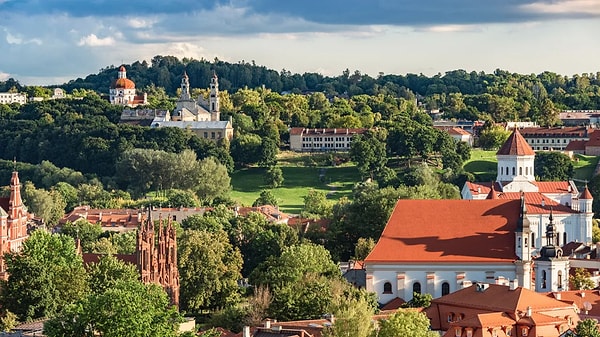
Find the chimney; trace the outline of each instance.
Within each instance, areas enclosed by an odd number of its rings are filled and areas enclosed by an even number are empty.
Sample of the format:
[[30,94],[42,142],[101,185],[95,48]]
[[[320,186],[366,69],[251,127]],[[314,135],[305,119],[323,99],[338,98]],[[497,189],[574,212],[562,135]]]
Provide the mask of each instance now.
[[555,293],[555,299],[557,300],[561,300],[562,298],[562,296],[560,292],[556,292],[558,293]]
[[531,317],[532,315],[532,310],[531,306],[528,306],[527,308],[526,317]]
[[585,298],[585,293],[583,290],[580,295],[581,295],[581,298]]
[[243,333],[242,337],[251,337],[250,332],[250,327],[248,326],[244,326],[243,329]]
[[481,187],[478,187],[477,190],[478,193],[481,193]]
[[512,280],[511,280],[509,284],[509,289],[512,290],[516,290],[518,287],[518,280],[516,279]]
[[544,207],[545,207],[545,201],[543,198],[541,201],[541,206]]
[[271,328],[271,321],[270,319],[266,319],[264,322],[264,328],[269,329]]

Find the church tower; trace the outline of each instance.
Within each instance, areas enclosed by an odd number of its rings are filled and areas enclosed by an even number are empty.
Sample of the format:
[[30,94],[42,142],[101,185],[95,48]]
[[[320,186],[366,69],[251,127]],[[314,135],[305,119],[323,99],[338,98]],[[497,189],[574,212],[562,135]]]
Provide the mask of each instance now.
[[219,93],[219,89],[218,78],[215,71],[210,82],[209,105],[209,111],[211,114],[211,121],[220,121]]
[[535,184],[530,183],[535,181],[534,166],[535,153],[527,142],[520,133],[516,127],[497,153],[497,176],[496,181],[504,183],[506,187],[501,190],[504,192],[517,192],[521,191],[528,192],[537,192],[538,190]]
[[556,227],[553,222],[552,208],[549,217],[549,222],[546,228],[546,245],[541,249],[539,258],[535,260],[536,268],[536,292],[551,292],[564,291],[568,290],[569,259],[563,256],[562,249],[556,244],[557,240],[556,235]]
[[579,237],[586,238],[587,243],[592,243],[592,226],[593,212],[592,207],[593,201],[593,197],[586,184],[584,191],[581,194],[579,198],[579,203],[580,219],[579,224],[581,224],[579,229]]
[[524,288],[531,289],[531,282],[532,258],[531,250],[532,242],[528,241],[531,239],[531,232],[530,223],[527,217],[527,212],[524,195],[522,193],[521,198],[521,209],[519,221],[515,234],[515,244],[516,250],[515,252],[518,258],[515,262],[516,268],[516,272],[518,284]]
[[183,100],[187,101],[191,100],[190,89],[189,78],[186,71],[183,75],[182,77],[180,86],[181,90],[181,94],[180,99]]

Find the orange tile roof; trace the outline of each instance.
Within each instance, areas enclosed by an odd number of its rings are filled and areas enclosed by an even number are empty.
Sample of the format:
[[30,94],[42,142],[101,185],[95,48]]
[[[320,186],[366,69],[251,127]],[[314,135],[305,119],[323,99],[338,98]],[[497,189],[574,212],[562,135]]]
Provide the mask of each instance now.
[[509,326],[515,324],[515,320],[507,314],[503,312],[495,312],[493,313],[488,313],[478,314],[469,318],[464,319],[460,321],[453,323],[452,326],[469,327],[474,327],[483,328],[499,326]]
[[593,197],[586,184],[585,188],[580,197],[580,199],[585,200],[593,199]]
[[520,133],[518,129],[515,128],[513,132],[499,150],[496,154],[499,155],[522,155],[520,156],[529,155],[535,155],[535,153],[531,147],[523,137]]
[[578,126],[570,127],[560,126],[558,127],[529,127],[520,129],[520,133],[525,137],[531,138],[538,137],[587,137],[589,130],[586,126]]
[[591,306],[591,310],[588,311],[587,315],[593,316],[600,317],[600,291],[596,290],[573,290],[571,291],[553,292],[546,294],[550,297],[556,299],[560,296],[560,301],[564,302],[568,304],[572,304],[579,308],[581,313],[585,313],[585,308],[584,303],[588,302]]
[[600,146],[600,130],[595,130],[589,134],[589,139],[586,143],[586,146]]
[[[549,214],[552,208],[552,212],[556,214],[569,213],[580,213],[576,211],[565,205],[560,204],[538,192],[524,192],[526,206],[529,214]],[[499,193],[498,196],[499,199],[510,200],[515,200],[520,199],[522,193],[518,192],[508,192],[506,193]],[[544,202],[544,206],[542,206],[542,199]]]
[[523,313],[527,312],[527,308],[530,306],[533,312],[546,311],[556,309],[569,307],[569,305],[557,300],[531,290],[520,287],[510,291],[510,287],[502,285],[488,284],[488,288],[482,291],[477,291],[477,283],[472,286],[454,292],[436,299],[432,300],[432,306],[426,310],[427,313],[434,304],[443,304],[452,305],[494,312],[501,312],[514,313],[519,312]]
[[403,299],[398,297],[396,297],[384,305],[381,309],[382,310],[392,310],[401,308],[402,305],[407,302]]
[[119,78],[114,81],[113,82],[111,86],[112,88],[121,89],[135,89],[135,85],[134,82],[129,79],[125,78]]
[[[560,194],[569,192],[569,186],[571,186],[571,191],[576,191],[576,187],[568,181],[532,181],[531,183],[537,186],[540,193],[553,194]],[[471,190],[471,192],[474,196],[480,194],[489,195],[491,187],[492,182],[466,182],[466,186]],[[502,189],[498,182],[494,182],[495,189],[499,194]],[[509,182],[502,182],[503,185],[505,185]]]
[[584,140],[571,140],[565,149],[565,151],[581,151],[585,150],[586,146],[588,142]]
[[438,126],[437,126],[435,126],[433,127],[439,130],[446,131],[448,134],[453,135],[463,135],[467,136],[472,134],[471,133],[459,127]]
[[472,262],[504,263],[516,260],[514,241],[514,235],[520,214],[520,200],[399,200],[379,240],[373,250],[365,260],[366,264],[380,262],[387,263],[400,262],[417,263]]

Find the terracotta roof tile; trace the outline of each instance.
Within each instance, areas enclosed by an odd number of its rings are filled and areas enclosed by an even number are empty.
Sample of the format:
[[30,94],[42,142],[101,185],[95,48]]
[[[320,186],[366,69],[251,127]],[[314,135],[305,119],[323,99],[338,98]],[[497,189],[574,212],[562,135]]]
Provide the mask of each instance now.
[[[560,301],[570,304],[574,304],[578,309],[579,307],[581,313],[585,313],[585,308],[584,303],[588,302],[591,306],[591,310],[588,311],[588,315],[600,317],[600,292],[597,290],[573,290],[571,291],[553,292],[546,294],[550,297],[557,299],[560,297]],[[582,293],[584,294],[582,297]]]
[[381,310],[392,310],[401,308],[402,305],[407,302],[404,299],[397,297],[382,306]]
[[498,326],[510,326],[516,323],[509,315],[503,312],[496,312],[492,313],[479,314],[451,324],[451,326],[469,327],[478,328],[484,328]]
[[535,155],[534,151],[520,133],[518,129],[515,128],[513,132],[499,150],[498,149],[497,155],[518,155],[522,156],[529,155]]
[[584,200],[588,200],[593,199],[593,197],[586,184],[585,188],[580,197],[580,199]]
[[565,151],[581,151],[585,150],[586,146],[588,142],[584,140],[571,140],[565,149]]
[[[399,200],[376,246],[366,259],[364,263],[391,262],[475,262],[504,263],[515,260],[514,234],[520,214],[520,200]],[[414,210],[431,210],[426,212]]]
[[[538,192],[524,192],[526,206],[529,214],[549,214],[552,208],[553,214],[570,213],[580,213],[576,211],[565,205],[560,204]],[[499,193],[498,196],[499,199],[510,200],[517,200],[521,198],[521,192],[508,192],[506,193]],[[544,206],[542,206],[542,199],[544,202]]]
[[572,127],[561,126],[557,127],[533,127],[521,128],[520,131],[521,135],[528,138],[555,137],[559,136],[564,138],[567,137],[577,138],[582,137],[587,137],[589,132],[588,128],[584,126],[576,126]]

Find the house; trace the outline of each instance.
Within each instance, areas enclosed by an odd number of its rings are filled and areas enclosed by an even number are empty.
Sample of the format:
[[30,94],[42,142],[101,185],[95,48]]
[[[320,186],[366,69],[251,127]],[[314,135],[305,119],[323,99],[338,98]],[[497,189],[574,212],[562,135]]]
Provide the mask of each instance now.
[[18,93],[4,92],[0,92],[0,104],[10,104],[15,103],[20,104],[24,104],[27,102],[27,98],[25,93]]
[[189,78],[185,72],[181,81],[181,94],[177,102],[176,107],[171,114],[157,115],[150,124],[151,127],[175,127],[183,129],[188,129],[201,138],[217,141],[225,138],[229,140],[233,139],[233,132],[232,119],[225,121],[220,121],[219,89],[218,78],[215,72],[212,77],[210,84],[210,90],[208,100],[201,96],[196,101],[191,98]]
[[598,125],[600,122],[600,110],[565,110],[559,113],[559,118],[565,126],[584,125]]
[[586,126],[573,126],[569,127],[565,126],[559,127],[529,127],[519,129],[520,133],[534,151],[564,151],[570,142],[576,140],[589,140],[589,135],[593,130]]
[[295,127],[290,129],[290,150],[299,152],[318,151],[349,151],[352,137],[357,134],[363,134],[369,129],[365,128],[305,128]]
[[531,224],[531,236],[530,241],[534,248],[534,255],[539,253],[538,249],[544,245],[545,224],[547,224],[552,213],[557,232],[557,245],[563,245],[573,241],[591,244],[592,240],[592,206],[593,198],[586,186],[581,194],[573,181],[557,181],[543,182],[535,180],[534,171],[535,152],[520,134],[520,130],[515,129],[497,153],[497,176],[495,182],[466,182],[461,191],[462,198],[479,200],[490,199],[519,199],[523,196],[528,210],[527,217]]
[[109,100],[111,104],[132,107],[147,104],[147,94],[138,95],[136,90],[135,83],[131,80],[127,78],[125,66],[121,65],[119,69],[118,74],[118,78],[112,82],[109,91]]
[[[10,183],[10,196],[7,198],[4,197],[0,198],[0,234],[2,238],[0,242],[0,252],[1,256],[12,251],[19,251],[23,243],[29,236],[28,231],[29,225],[33,218],[33,214],[29,213],[21,198],[21,186],[17,171],[13,171]],[[8,276],[6,272],[6,267],[4,263],[4,259],[0,257],[0,279],[6,279]]]
[[571,304],[521,287],[482,283],[478,283],[455,292],[433,300],[430,307],[425,310],[425,314],[430,318],[432,330],[439,331],[443,337],[515,337],[538,336],[557,337],[574,330],[580,318],[578,314],[578,308]]
[[589,318],[600,319],[600,290],[573,290],[571,291],[551,292],[546,295],[550,297],[575,307],[578,311],[581,319]]
[[473,146],[473,135],[469,132],[463,129],[464,128],[454,127],[447,127],[437,126],[433,128],[447,132],[456,142],[458,142],[462,141],[466,143],[470,146]]

